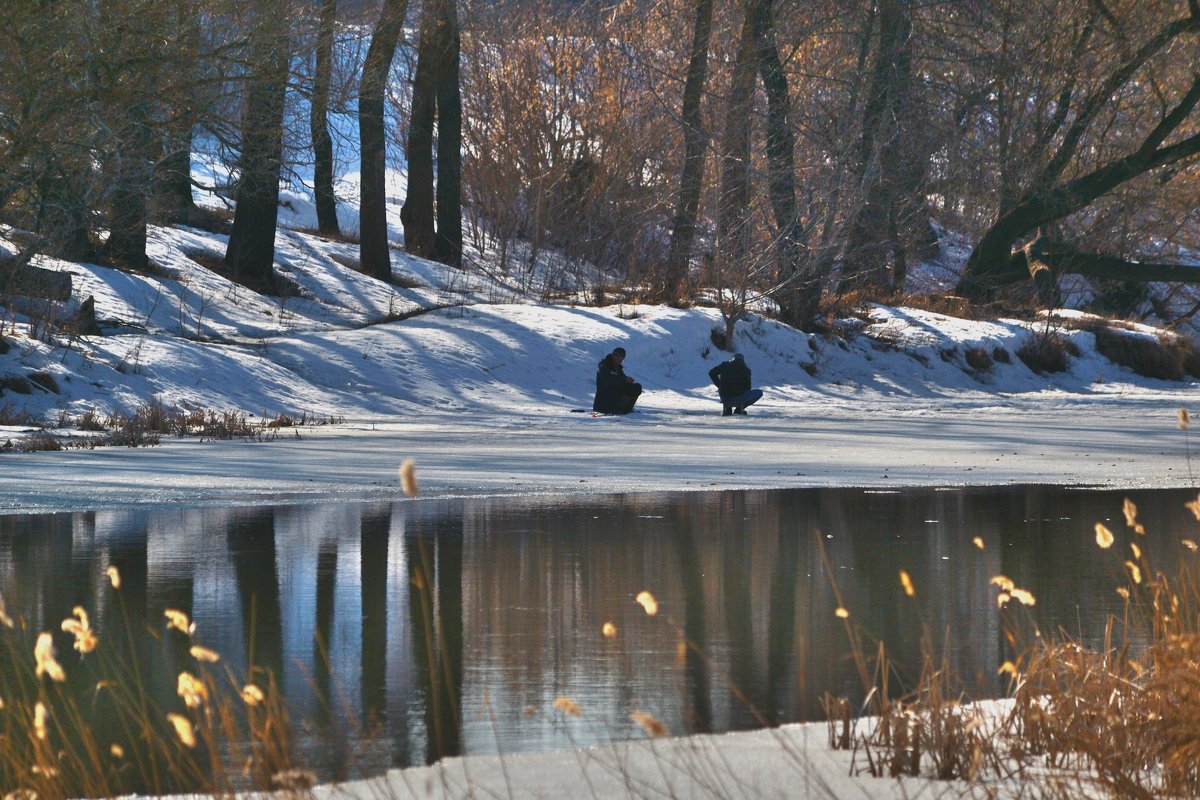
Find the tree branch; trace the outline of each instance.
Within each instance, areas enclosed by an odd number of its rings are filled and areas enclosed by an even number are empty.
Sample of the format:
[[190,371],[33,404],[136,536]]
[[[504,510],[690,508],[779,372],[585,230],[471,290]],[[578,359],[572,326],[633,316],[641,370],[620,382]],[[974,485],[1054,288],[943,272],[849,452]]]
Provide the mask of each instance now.
[[1131,58],[1112,73],[1096,91],[1083,104],[1077,117],[1064,136],[1063,141],[1057,153],[1048,163],[1034,184],[1033,192],[1055,183],[1061,175],[1073,157],[1083,135],[1096,116],[1118,90],[1124,86],[1149,59],[1163,49],[1176,37],[1185,32],[1200,29],[1200,17],[1193,14],[1170,22],[1156,35],[1144,44]]
[[1137,153],[1149,158],[1153,157],[1162,143],[1190,114],[1200,100],[1200,72],[1194,76],[1192,85],[1176,107],[1166,115],[1144,140]]

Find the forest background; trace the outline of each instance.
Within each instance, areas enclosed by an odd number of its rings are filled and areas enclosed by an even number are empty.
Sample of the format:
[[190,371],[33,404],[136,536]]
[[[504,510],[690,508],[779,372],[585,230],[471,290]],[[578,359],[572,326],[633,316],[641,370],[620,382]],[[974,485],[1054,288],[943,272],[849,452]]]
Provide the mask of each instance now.
[[[954,311],[1000,303],[1007,310],[1057,305],[1067,272],[1088,275],[1087,291],[1073,301],[1110,314],[1178,325],[1200,309],[1190,288],[1196,244],[1200,5],[1195,1],[813,2],[678,0],[611,2],[339,0],[100,0],[94,3],[13,0],[0,33],[0,216],[18,247],[0,272],[4,293],[64,298],[64,281],[35,269],[39,256],[92,261],[137,272],[156,268],[145,252],[148,224],[184,224],[229,233],[221,271],[250,288],[279,293],[272,261],[282,182],[309,185],[321,234],[357,242],[361,272],[392,282],[386,171],[403,166],[407,178],[401,215],[405,249],[466,269],[521,272],[552,250],[563,276],[536,289],[547,300],[567,285],[584,288],[598,306],[614,299],[719,305],[729,340],[744,309],[762,301],[785,322],[812,331],[837,307],[867,299],[888,300],[904,288],[908,265],[928,254],[941,230],[955,230],[974,244],[961,279],[943,292]],[[226,210],[195,205],[197,190],[230,200]],[[195,156],[218,166],[202,181],[190,164]],[[357,171],[353,198],[338,177]]]

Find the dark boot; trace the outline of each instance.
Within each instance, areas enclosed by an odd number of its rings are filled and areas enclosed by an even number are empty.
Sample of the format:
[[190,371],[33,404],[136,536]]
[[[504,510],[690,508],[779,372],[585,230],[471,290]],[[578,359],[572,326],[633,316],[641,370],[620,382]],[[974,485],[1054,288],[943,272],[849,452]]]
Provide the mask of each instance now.
[[727,405],[723,407],[722,416],[729,416],[733,414],[733,410],[731,406]]
[[740,407],[735,408],[733,412],[735,414],[742,415],[746,415],[747,413],[744,407],[738,406]]

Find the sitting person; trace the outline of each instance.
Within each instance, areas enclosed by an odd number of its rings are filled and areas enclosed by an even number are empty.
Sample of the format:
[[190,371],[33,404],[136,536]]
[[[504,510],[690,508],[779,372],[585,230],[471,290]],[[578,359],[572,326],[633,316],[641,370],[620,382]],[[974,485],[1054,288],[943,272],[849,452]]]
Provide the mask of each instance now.
[[709,376],[718,389],[723,408],[723,416],[734,414],[746,414],[746,408],[759,400],[764,395],[761,390],[752,388],[751,370],[745,363],[743,355],[738,353],[728,360],[718,365],[709,371]]
[[632,411],[636,402],[642,391],[641,385],[635,382],[633,378],[625,375],[622,365],[626,354],[622,347],[617,347],[599,363],[596,375],[596,391],[593,406],[594,411],[606,414],[626,414]]

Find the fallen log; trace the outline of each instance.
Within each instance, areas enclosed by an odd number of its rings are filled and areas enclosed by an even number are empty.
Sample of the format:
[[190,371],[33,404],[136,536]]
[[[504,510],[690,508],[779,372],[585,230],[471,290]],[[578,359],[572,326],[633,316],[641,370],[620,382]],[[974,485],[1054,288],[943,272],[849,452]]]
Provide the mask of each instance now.
[[1157,282],[1200,284],[1200,265],[1132,261],[1118,257],[1076,250],[1061,242],[1040,237],[1012,253],[1008,267],[1010,274],[1027,273],[1035,285],[1039,301],[1048,307],[1056,306],[1060,300],[1056,278],[1062,274],[1075,274],[1087,277],[1140,283]]

